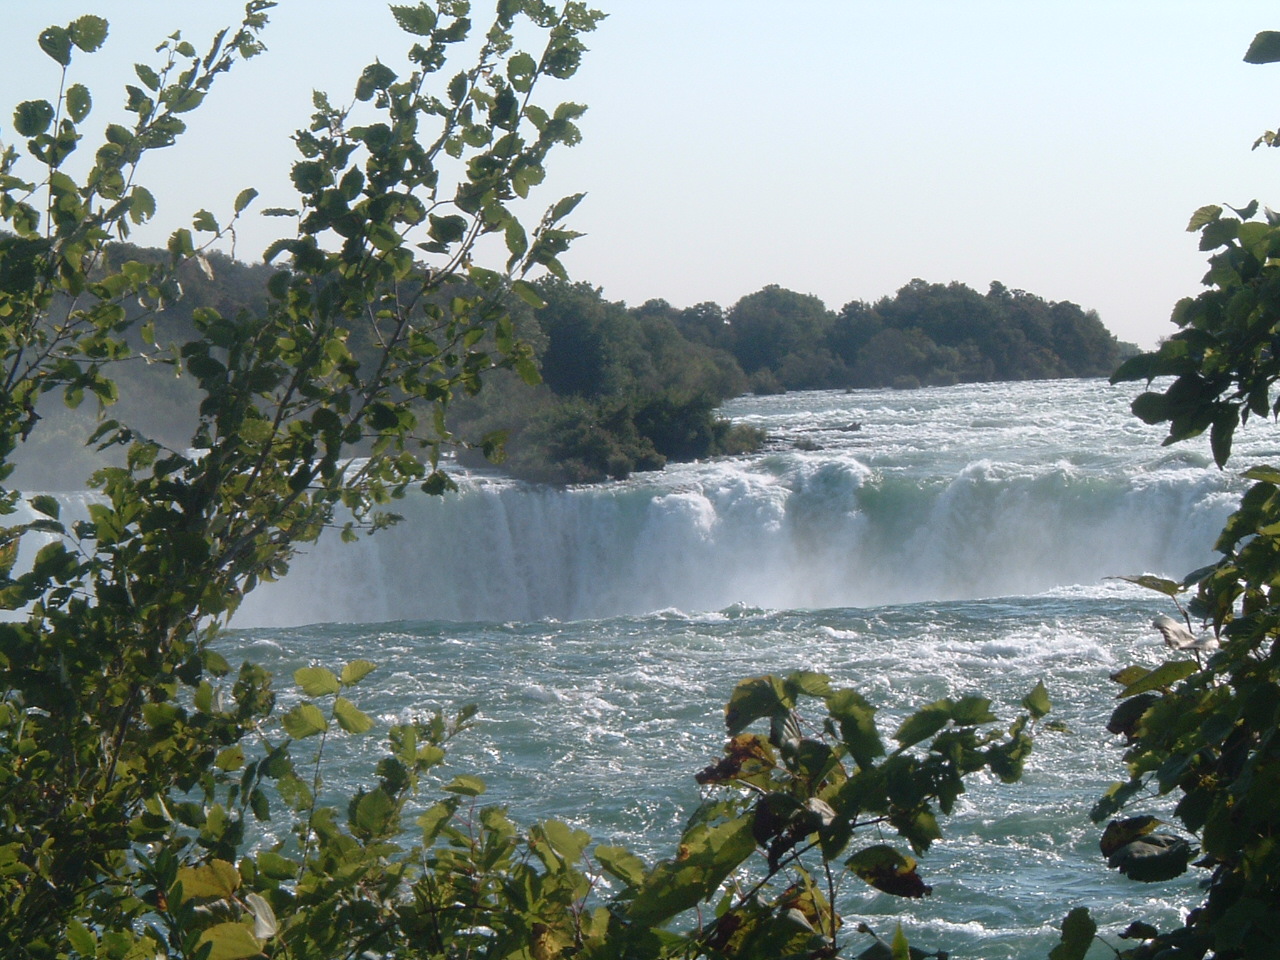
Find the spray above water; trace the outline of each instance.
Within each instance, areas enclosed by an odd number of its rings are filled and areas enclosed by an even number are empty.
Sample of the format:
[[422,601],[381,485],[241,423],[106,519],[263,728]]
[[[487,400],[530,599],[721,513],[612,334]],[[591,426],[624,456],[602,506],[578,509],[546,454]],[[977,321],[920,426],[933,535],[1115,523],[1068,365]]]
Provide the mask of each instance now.
[[[460,493],[445,498],[411,497],[397,507],[405,522],[355,546],[323,542],[298,561],[285,581],[253,593],[236,620],[240,625],[415,619],[475,621],[596,619],[673,608],[691,613],[725,609],[736,603],[771,609],[854,607],[920,601],[1034,594],[1074,584],[1098,585],[1105,576],[1150,571],[1177,576],[1210,560],[1208,546],[1238,497],[1229,478],[1210,467],[1136,459],[1158,448],[1134,445],[1128,411],[1114,402],[1115,390],[1098,381],[984,385],[983,392],[1008,394],[975,426],[969,387],[899,393],[811,394],[738,401],[732,413],[770,431],[772,449],[758,456],[679,466],[619,483],[568,489],[536,488],[490,477],[462,477]],[[812,449],[797,450],[792,442],[802,429]],[[853,419],[865,425],[855,433],[840,428]]]

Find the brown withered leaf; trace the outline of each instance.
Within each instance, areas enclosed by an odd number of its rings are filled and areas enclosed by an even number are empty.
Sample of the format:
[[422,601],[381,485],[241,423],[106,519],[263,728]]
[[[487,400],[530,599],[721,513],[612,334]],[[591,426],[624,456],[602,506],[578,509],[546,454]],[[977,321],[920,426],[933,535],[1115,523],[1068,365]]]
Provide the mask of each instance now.
[[754,734],[741,734],[729,740],[725,747],[725,757],[695,775],[695,779],[700,785],[724,783],[743,776],[749,776],[776,765],[773,749],[764,737]]

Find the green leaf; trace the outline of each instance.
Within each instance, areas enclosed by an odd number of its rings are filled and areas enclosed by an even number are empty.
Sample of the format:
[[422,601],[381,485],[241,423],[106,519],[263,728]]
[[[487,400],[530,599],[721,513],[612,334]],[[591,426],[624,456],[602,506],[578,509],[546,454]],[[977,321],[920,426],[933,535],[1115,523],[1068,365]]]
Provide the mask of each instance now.
[[798,694],[802,693],[808,696],[819,698],[826,698],[832,695],[829,675],[808,671],[796,671],[786,676],[785,687],[790,697],[794,698]]
[[923,707],[904,720],[893,737],[904,749],[928,738],[943,728],[951,718],[952,704],[949,699],[942,699]]
[[954,723],[961,726],[972,726],[994,722],[997,718],[990,710],[991,699],[972,696],[962,698],[954,704],[951,710],[951,717]]
[[838,722],[842,740],[856,762],[864,767],[871,763],[875,757],[883,755],[885,751],[874,720],[876,708],[870,705],[866,699],[852,689],[841,689],[826,700],[829,714]]
[[428,214],[429,226],[428,233],[433,239],[443,243],[453,243],[462,239],[465,235],[468,224],[467,220],[459,215],[450,215],[442,217],[432,214]]
[[249,798],[250,800],[250,807],[256,819],[260,821],[265,821],[270,819],[270,803],[267,796],[260,787],[255,787],[250,790]]
[[355,685],[376,668],[376,664],[366,660],[358,659],[345,664],[341,672],[340,682],[344,686],[350,686]]
[[1168,662],[1157,668],[1148,672],[1142,677],[1130,683],[1119,696],[1125,698],[1149,691],[1165,689],[1196,672],[1200,669],[1196,661],[1186,660]]
[[334,715],[342,729],[348,733],[361,734],[366,732],[373,727],[374,721],[366,714],[361,711],[350,701],[343,697],[339,697],[335,699],[334,710]]
[[1238,237],[1240,221],[1234,218],[1219,218],[1205,225],[1201,233],[1201,238],[1198,246],[1201,251],[1208,251],[1229,245]]
[[507,74],[513,88],[520,93],[526,93],[531,89],[537,70],[537,64],[532,56],[524,52],[520,52],[510,58],[507,65]]
[[1196,232],[1208,224],[1217,220],[1223,212],[1223,208],[1218,205],[1207,205],[1199,208],[1194,212],[1186,228],[1186,232]]
[[13,122],[15,131],[23,137],[34,137],[43,133],[47,130],[55,115],[54,107],[46,100],[22,102],[15,108]]
[[783,685],[775,676],[763,676],[740,681],[735,688],[725,709],[725,721],[730,735],[736,735],[753,722],[766,717],[771,718],[788,712],[793,704],[786,702]]
[[66,102],[69,115],[74,123],[80,123],[87,117],[91,110],[92,104],[92,97],[87,87],[77,83],[68,87],[66,94]]
[[241,881],[240,874],[232,863],[219,859],[214,859],[207,864],[195,867],[178,867],[176,879],[181,885],[183,901],[195,898],[228,898],[239,888]]
[[846,866],[869,885],[892,895],[910,898],[920,898],[931,893],[931,888],[923,883],[916,870],[917,863],[912,857],[902,854],[889,845],[877,844],[857,852],[846,861]]
[[167,103],[170,112],[175,114],[189,112],[198,108],[205,97],[205,93],[195,89],[187,89],[177,93]]
[[56,519],[60,516],[60,503],[55,497],[45,494],[40,494],[32,497],[29,502],[32,509],[48,517]]
[[141,186],[136,186],[131,189],[129,200],[129,219],[136,224],[141,224],[149,220],[154,216],[156,209],[156,203],[154,197],[149,190]]
[[1134,414],[1145,423],[1153,425],[1161,423],[1171,418],[1169,399],[1162,394],[1150,391],[1141,394],[1132,401],[1131,409]]
[[95,15],[83,15],[74,20],[69,26],[69,35],[72,43],[84,52],[93,52],[100,48],[107,38],[109,25],[107,20]]
[[300,864],[271,851],[262,851],[257,854],[257,863],[259,872],[270,879],[279,880],[290,880],[297,877]]
[[1258,465],[1247,470],[1241,475],[1247,479],[1268,482],[1273,484],[1280,485],[1280,468],[1267,465]]
[[454,798],[447,801],[435,804],[429,808],[416,819],[416,824],[423,830],[423,842],[429,844],[434,841],[444,827],[456,812],[458,801]]
[[541,825],[543,833],[553,848],[566,862],[573,864],[580,858],[590,840],[590,836],[584,831],[572,828],[557,820],[548,820]]
[[551,209],[549,219],[554,222],[561,220],[574,210],[586,195],[585,193],[578,193],[563,198],[556,203]]
[[1092,944],[1097,931],[1097,925],[1092,919],[1087,908],[1080,907],[1072,910],[1062,922],[1062,938],[1049,954],[1049,960],[1083,960]]
[[922,808],[906,814],[896,815],[891,818],[891,823],[903,838],[907,840],[917,853],[927,852],[933,842],[942,839],[942,832],[935,816],[928,808]]
[[629,887],[638,887],[644,880],[646,869],[643,861],[622,846],[598,845],[594,851],[594,857],[605,871]]
[[283,716],[282,720],[286,733],[294,739],[304,739],[327,729],[328,723],[322,712],[314,705],[310,703],[301,703],[290,710]]
[[1210,439],[1211,449],[1215,463],[1220,467],[1224,467],[1230,457],[1235,426],[1238,422],[1236,411],[1231,407],[1226,407],[1216,415],[1211,426]]
[[698,824],[682,836],[680,844],[681,859],[660,863],[646,878],[627,910],[628,917],[637,924],[656,926],[715,894],[721,884],[738,866],[755,852],[756,844],[752,831],[752,815],[747,815],[714,827]]
[[384,252],[396,249],[402,242],[402,238],[392,227],[379,223],[371,223],[365,228],[365,233],[372,245],[378,250]]
[[437,21],[437,15],[425,3],[421,3],[416,6],[402,5],[391,5],[390,9],[394,18],[401,29],[406,32],[417,36],[430,37]]
[[511,291],[524,302],[536,310],[541,309],[547,306],[546,302],[542,299],[535,288],[526,281],[518,280],[512,283]]
[[64,67],[70,65],[72,40],[70,35],[66,28],[55,26],[49,26],[38,36],[38,43],[41,49],[49,56]]
[[239,193],[236,198],[234,204],[234,212],[238,214],[244,211],[249,205],[258,195],[258,191],[253,188],[246,188]]
[[167,244],[167,248],[172,256],[176,258],[183,258],[191,256],[194,252],[194,245],[190,231],[184,228],[180,228],[172,233]]
[[507,225],[504,232],[506,246],[513,259],[517,260],[528,251],[528,242],[526,232],[520,223],[513,218]]
[[1274,31],[1262,31],[1256,34],[1243,58],[1245,62],[1253,64],[1264,64],[1280,61],[1280,32]]
[[1148,668],[1137,665],[1130,665],[1110,675],[1111,681],[1118,684],[1123,687],[1127,687],[1141,679],[1147,676],[1151,672]]
[[1163,578],[1148,574],[1141,575],[1119,576],[1110,579],[1116,579],[1135,584],[1149,590],[1163,594],[1170,597],[1176,597],[1185,592],[1187,588],[1182,584]]
[[253,934],[249,927],[237,922],[225,922],[209,927],[202,932],[198,941],[197,954],[205,960],[245,960],[261,955],[263,944]]
[[1103,795],[1090,811],[1090,818],[1093,822],[1098,823],[1120,811],[1131,798],[1144,789],[1144,781],[1140,779],[1135,779],[1127,782],[1117,782],[1110,785]]
[[391,826],[396,814],[396,805],[383,789],[380,787],[362,795],[356,803],[353,821],[353,826],[371,836],[384,836]]
[[900,923],[895,925],[895,931],[892,943],[892,956],[893,960],[914,960],[913,954],[910,947],[907,939]]
[[219,227],[216,219],[209,211],[201,209],[193,218],[192,224],[195,230],[199,232],[218,232]]
[[991,770],[1005,783],[1016,782],[1021,777],[1025,760],[1030,754],[1033,748],[1033,740],[1023,732],[1028,718],[1022,717],[1010,728],[1010,738],[1007,742],[992,744],[986,752],[987,762]]
[[95,934],[91,931],[78,919],[71,919],[67,926],[67,937],[73,948],[84,957],[97,957],[97,946],[98,942]]
[[448,86],[447,91],[450,101],[456,105],[461,104],[466,94],[469,84],[469,75],[465,72],[460,72],[453,77]]
[[154,92],[160,90],[161,78],[153,68],[146,64],[140,63],[134,63],[134,72],[148,89]]
[[367,101],[371,99],[376,90],[384,90],[398,79],[394,71],[379,62],[376,62],[365,67],[358,80],[355,92],[356,100]]
[[222,770],[230,772],[244,768],[245,758],[243,749],[238,743],[220,751],[215,760],[215,766]]
[[333,672],[323,667],[312,666],[300,668],[294,672],[294,680],[306,695],[312,697],[319,697],[337,693],[340,688],[339,679]]
[[1029,712],[1033,719],[1039,720],[1049,713],[1051,709],[1051,703],[1042,679],[1036,686],[1022,701],[1022,706]]
[[543,381],[537,363],[528,357],[523,357],[516,362],[515,370],[525,384],[532,386],[537,386]]
[[487,788],[483,780],[477,777],[469,775],[458,775],[448,784],[441,788],[447,792],[468,796],[481,796]]

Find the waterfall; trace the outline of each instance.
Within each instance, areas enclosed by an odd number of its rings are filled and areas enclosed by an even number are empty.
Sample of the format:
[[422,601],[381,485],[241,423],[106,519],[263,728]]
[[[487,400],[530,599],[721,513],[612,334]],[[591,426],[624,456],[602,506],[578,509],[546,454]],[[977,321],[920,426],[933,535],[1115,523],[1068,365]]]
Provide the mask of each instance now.
[[721,610],[736,603],[775,609],[839,607],[1031,594],[1071,584],[1096,584],[1107,576],[1152,572],[1177,577],[1211,560],[1211,542],[1236,500],[1217,474],[1204,469],[1172,470],[1123,478],[1089,474],[1063,462],[1039,470],[982,460],[968,464],[953,476],[927,479],[878,473],[851,459],[816,461],[774,457],[667,471],[661,477],[570,489],[537,488],[501,480],[462,478],[460,493],[441,498],[413,495],[398,506],[403,522],[355,545],[324,539],[299,557],[288,577],[251,595],[236,621],[243,625],[283,625],[313,621],[593,619],[673,608],[688,612]]

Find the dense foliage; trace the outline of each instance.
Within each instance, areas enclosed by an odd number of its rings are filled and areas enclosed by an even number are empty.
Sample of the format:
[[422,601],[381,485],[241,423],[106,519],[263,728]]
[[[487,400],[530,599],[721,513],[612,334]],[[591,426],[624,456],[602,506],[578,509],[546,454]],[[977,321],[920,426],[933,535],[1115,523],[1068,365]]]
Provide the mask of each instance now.
[[505,440],[505,469],[525,479],[555,482],[582,482],[625,477],[633,471],[659,469],[669,461],[685,461],[754,450],[764,438],[757,430],[720,419],[715,410],[726,399],[744,392],[746,380],[731,354],[684,338],[666,305],[652,302],[634,310],[603,298],[600,290],[584,283],[568,283],[553,277],[533,284],[544,303],[522,326],[530,335],[539,361],[543,383],[532,388],[511,378],[491,380],[489,390],[457,408],[457,433],[474,436],[500,430]]
[[985,297],[958,281],[946,285],[916,280],[872,304],[854,300],[834,314],[817,298],[770,286],[743,298],[726,312],[711,304],[683,312],[678,321],[689,337],[724,348],[734,355],[758,392],[817,388],[912,387],[986,381],[1105,376],[1134,348],[1116,340],[1095,314],[1068,302],[1051,302],[993,281]]

